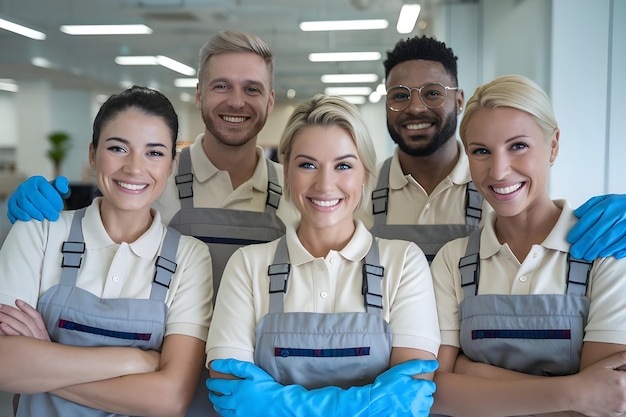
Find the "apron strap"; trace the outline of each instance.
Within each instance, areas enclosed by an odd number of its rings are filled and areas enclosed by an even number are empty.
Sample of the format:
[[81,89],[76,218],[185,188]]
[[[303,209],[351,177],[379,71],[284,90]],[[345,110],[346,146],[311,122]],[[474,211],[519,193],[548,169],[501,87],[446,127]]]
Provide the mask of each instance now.
[[151,300],[164,301],[172,278],[177,268],[175,261],[181,234],[173,228],[167,227],[166,234],[162,245],[160,254],[157,258],[155,264],[155,273],[152,285],[150,297]]
[[282,188],[280,185],[276,169],[272,162],[267,157],[266,159],[267,168],[268,174],[268,185],[267,192],[266,207],[265,212],[275,214],[277,209],[279,206],[282,195]]
[[482,207],[483,197],[477,190],[474,184],[470,181],[467,185],[466,190],[466,225],[471,226],[478,227],[482,217]]
[[388,198],[389,190],[388,186],[389,182],[390,169],[392,158],[390,157],[383,162],[379,174],[376,188],[372,193],[372,210],[374,222],[375,225],[383,225],[387,224],[387,216]]
[[68,240],[63,243],[61,251],[63,255],[62,264],[61,284],[74,286],[76,282],[78,270],[81,267],[82,257],[85,251],[85,245],[82,230],[82,219],[84,216],[86,208],[82,208],[75,211],[70,229]]
[[[367,312],[380,314],[382,310],[382,280],[384,276],[384,267],[380,266],[379,255],[379,250],[376,240],[372,235],[372,243],[365,257],[362,272],[363,276],[362,293],[364,297],[364,304]],[[286,237],[283,236],[279,241],[275,254],[273,264],[268,267],[270,301],[268,313],[280,313],[284,312],[284,296],[287,290],[290,269],[289,256],[286,241]]]
[[289,256],[285,237],[283,236],[279,241],[275,254],[273,264],[268,266],[268,273],[270,281],[270,285],[269,289],[270,297],[269,309],[268,313],[282,313],[284,310],[284,295],[287,290],[287,286],[290,270]]
[[587,287],[589,282],[589,275],[593,262],[589,262],[582,259],[572,258],[568,252],[567,260],[568,264],[567,281],[567,295],[573,295],[586,296]]
[[480,248],[480,236],[483,228],[479,228],[470,234],[466,248],[465,256],[459,260],[459,268],[461,275],[461,286],[463,290],[464,299],[477,294],[479,280],[480,260],[479,252]]
[[179,197],[181,205],[181,208],[188,209],[193,208],[193,190],[192,186],[193,182],[193,175],[189,147],[184,147],[181,152],[178,169],[178,173],[175,177],[175,182],[178,189]]
[[381,314],[383,306],[382,297],[382,280],[384,276],[384,267],[380,265],[378,245],[374,236],[372,236],[372,242],[369,250],[365,257],[362,269],[363,280],[362,287],[362,293],[364,297],[364,302],[367,313]]

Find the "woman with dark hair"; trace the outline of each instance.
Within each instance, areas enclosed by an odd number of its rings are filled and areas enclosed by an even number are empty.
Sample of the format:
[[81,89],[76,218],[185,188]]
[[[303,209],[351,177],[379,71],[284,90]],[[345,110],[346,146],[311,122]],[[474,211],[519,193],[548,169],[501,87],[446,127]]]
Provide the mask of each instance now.
[[58,222],[18,222],[12,227],[0,254],[0,389],[21,394],[16,416],[109,416],[113,415],[184,416],[193,395],[204,359],[204,347],[212,310],[211,260],[207,246],[194,238],[183,236],[163,225],[159,213],[150,207],[161,194],[172,170],[179,121],[171,103],[163,94],[149,88],[133,87],[119,94],[111,96],[100,108],[93,125],[93,137],[89,149],[89,161],[102,194],[85,209],[61,212]]

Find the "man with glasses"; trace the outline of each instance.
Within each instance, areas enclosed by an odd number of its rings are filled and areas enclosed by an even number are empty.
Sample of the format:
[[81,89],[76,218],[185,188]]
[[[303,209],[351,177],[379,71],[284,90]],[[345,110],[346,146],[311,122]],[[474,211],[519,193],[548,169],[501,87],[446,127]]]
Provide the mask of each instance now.
[[[456,139],[457,117],[463,111],[464,91],[458,87],[457,70],[457,57],[444,43],[432,38],[416,36],[396,43],[384,62],[387,92],[386,99],[387,128],[397,146],[392,157],[386,160],[379,169],[378,182],[372,195],[372,211],[363,216],[363,220],[375,236],[414,241],[420,246],[430,261],[442,245],[455,238],[465,236],[475,229],[490,209],[471,183],[468,160],[460,141]],[[622,219],[626,210],[626,198],[621,195],[595,197],[575,212],[582,218],[572,230],[569,237],[573,244],[571,251],[573,256],[592,260],[599,256],[626,257],[626,236]]]

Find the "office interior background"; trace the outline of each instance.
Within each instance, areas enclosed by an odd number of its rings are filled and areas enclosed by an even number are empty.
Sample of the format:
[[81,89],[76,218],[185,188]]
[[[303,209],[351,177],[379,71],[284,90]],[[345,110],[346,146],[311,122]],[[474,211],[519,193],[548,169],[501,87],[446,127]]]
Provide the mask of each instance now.
[[[386,53],[399,39],[424,34],[445,41],[459,57],[459,84],[468,99],[478,85],[504,74],[522,74],[536,81],[550,94],[561,129],[561,150],[551,175],[550,191],[553,198],[567,198],[574,207],[593,195],[608,193],[626,193],[626,139],[626,0],[371,0],[0,0],[0,229],[0,243],[11,225],[6,221],[6,198],[20,181],[32,175],[53,176],[53,165],[46,155],[50,133],[60,131],[70,134],[72,145],[61,169],[74,185],[90,180],[86,166],[93,117],[105,97],[136,83],[160,89],[173,101],[181,120],[180,141],[185,145],[205,129],[194,101],[198,49],[218,30],[235,29],[255,33],[265,40],[275,53],[276,106],[259,138],[259,144],[268,149],[276,145],[289,114],[300,101],[331,87],[359,87],[361,92],[338,92],[350,96],[365,116],[376,145],[378,160],[382,161],[394,151],[386,129],[385,105],[378,86],[384,83],[383,61]],[[151,30],[151,34],[123,35],[73,35],[60,31],[62,25],[144,24]],[[358,30],[304,31],[299,27],[303,22],[350,20],[385,20],[378,29]],[[396,27],[403,4],[420,4],[420,13],[413,27],[401,34]],[[353,52],[372,52],[374,60],[316,62],[309,54],[338,53],[343,58]],[[368,74],[366,81],[323,83],[323,75],[343,75],[352,81],[358,78],[353,74]],[[34,30],[36,39],[10,32],[6,22],[20,24]],[[129,66],[116,63],[131,56],[150,57],[149,64]],[[8,395],[0,393],[0,416],[9,416]]]

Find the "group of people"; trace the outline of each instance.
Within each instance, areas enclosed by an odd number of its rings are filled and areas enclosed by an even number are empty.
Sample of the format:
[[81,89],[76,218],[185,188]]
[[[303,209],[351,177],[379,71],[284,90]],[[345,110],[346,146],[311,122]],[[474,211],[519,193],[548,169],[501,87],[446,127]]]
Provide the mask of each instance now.
[[[626,306],[620,291],[626,284],[622,226],[609,215],[624,206],[624,196],[599,196],[573,212],[564,200],[550,200],[547,185],[550,168],[559,152],[560,132],[547,94],[523,76],[502,76],[478,88],[468,102],[458,84],[456,55],[444,43],[425,36],[400,40],[385,60],[387,126],[397,147],[392,157],[378,166],[371,138],[359,110],[339,97],[316,95],[295,108],[277,146],[281,164],[267,160],[255,140],[274,104],[272,52],[258,36],[229,30],[212,37],[201,50],[196,102],[206,127],[193,144],[176,156],[177,117],[169,101],[160,92],[137,86],[109,98],[96,117],[88,156],[102,194],[85,209],[60,212],[67,183],[34,177],[21,185],[9,201],[9,217],[14,223],[0,254],[0,389],[20,394],[16,415],[85,415],[206,416],[215,411],[224,416],[425,416],[435,414],[457,416],[564,415],[615,416],[626,413],[626,319]],[[461,113],[460,140],[455,137]]]

